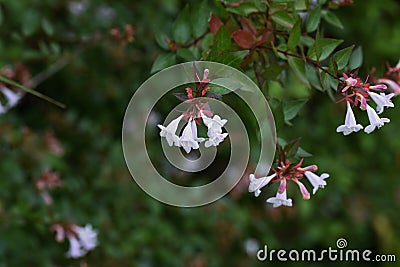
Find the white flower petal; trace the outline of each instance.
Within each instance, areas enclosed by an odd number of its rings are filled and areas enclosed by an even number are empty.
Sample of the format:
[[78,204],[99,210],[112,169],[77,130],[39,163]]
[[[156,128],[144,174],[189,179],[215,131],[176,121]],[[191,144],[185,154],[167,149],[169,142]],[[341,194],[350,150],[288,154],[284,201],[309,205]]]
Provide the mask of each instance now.
[[290,199],[287,198],[286,190],[281,193],[277,192],[276,197],[272,197],[267,199],[266,202],[269,203],[273,204],[273,207],[276,208],[280,206],[292,206],[292,199],[288,198]]
[[363,126],[359,124],[357,124],[354,114],[351,108],[351,106],[349,102],[347,102],[347,110],[345,120],[345,124],[337,127],[336,132],[340,133],[341,131],[344,135],[348,135],[352,133],[353,132],[357,132],[362,129],[363,129]]
[[380,128],[386,123],[390,122],[390,119],[386,118],[380,118],[377,114],[373,108],[368,105],[367,104],[366,108],[370,124],[370,125],[367,126],[364,131],[369,134],[369,133],[373,132],[376,128]]

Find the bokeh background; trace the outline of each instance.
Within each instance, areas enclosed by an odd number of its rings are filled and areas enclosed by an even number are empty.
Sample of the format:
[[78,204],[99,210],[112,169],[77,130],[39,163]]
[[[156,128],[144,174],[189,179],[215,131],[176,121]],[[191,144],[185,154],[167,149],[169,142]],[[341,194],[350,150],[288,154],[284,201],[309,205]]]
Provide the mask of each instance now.
[[[258,199],[247,192],[247,177],[228,195],[213,204],[197,208],[176,208],[158,202],[147,195],[135,184],[126,167],[122,153],[121,132],[125,109],[133,93],[150,75],[152,64],[161,50],[155,39],[157,32],[168,29],[186,2],[175,0],[106,1],[100,0],[20,0],[16,1],[0,1],[0,67],[25,65],[28,75],[38,81],[37,90],[67,105],[64,110],[27,93],[17,106],[0,116],[0,266],[231,266],[264,266],[272,263],[256,261],[255,252],[265,244],[272,249],[312,248],[319,249],[336,246],[336,239],[347,238],[349,248],[370,249],[376,253],[400,255],[400,135],[399,99],[394,100],[396,108],[384,112],[392,122],[370,135],[360,133],[345,137],[334,131],[344,120],[345,106],[333,103],[326,94],[306,89],[296,79],[286,88],[272,92],[279,98],[311,97],[291,126],[285,125],[279,135],[288,139],[302,137],[302,147],[314,155],[305,162],[318,165],[321,171],[330,173],[327,187],[307,201],[302,200],[300,194],[293,193],[294,207],[275,209],[266,205],[265,199],[276,191],[264,192]],[[355,44],[363,47],[364,63],[360,73],[366,75],[372,66],[382,74],[386,60],[393,66],[400,57],[400,2],[393,0],[355,0],[354,4],[335,11],[345,27],[342,31],[326,25],[324,35],[345,39],[345,45]],[[67,259],[68,242],[58,243],[49,228],[56,221],[84,225],[88,223],[98,230],[99,246],[82,259]],[[46,206],[34,183],[47,169],[57,173],[64,185],[51,190],[52,204]],[[151,119],[154,126],[164,120],[164,115],[177,100],[170,98]],[[149,152],[157,156],[160,145],[157,129],[150,135]],[[213,174],[212,169],[204,176],[189,179],[211,179]],[[298,263],[299,266],[318,266],[322,263]],[[355,113],[364,124],[368,121],[360,113]],[[125,28],[127,24],[132,25],[134,34]],[[156,165],[163,166],[162,160],[155,159]],[[341,265],[327,261],[326,266]],[[226,161],[222,152],[221,163]],[[289,266],[295,263],[280,263]]]

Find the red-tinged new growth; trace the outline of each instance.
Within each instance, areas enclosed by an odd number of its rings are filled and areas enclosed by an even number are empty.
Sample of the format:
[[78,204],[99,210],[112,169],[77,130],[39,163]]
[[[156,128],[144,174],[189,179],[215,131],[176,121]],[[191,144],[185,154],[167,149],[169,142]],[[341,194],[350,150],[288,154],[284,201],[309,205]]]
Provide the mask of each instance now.
[[279,183],[276,197],[267,198],[267,202],[273,204],[273,207],[286,206],[292,206],[292,199],[287,199],[287,191],[289,186],[289,182],[292,181],[296,183],[299,188],[303,198],[307,200],[310,199],[310,194],[305,185],[301,181],[305,176],[313,187],[313,194],[315,194],[318,188],[322,188],[327,184],[325,180],[330,175],[325,173],[320,176],[313,173],[319,168],[315,165],[311,165],[306,167],[302,167],[303,159],[301,159],[298,163],[294,164],[289,159],[285,159],[288,153],[284,152],[284,159],[277,160],[277,167],[271,169],[274,173],[266,177],[256,178],[254,174],[251,174],[249,178],[250,182],[248,190],[250,192],[254,192],[255,196],[259,196],[261,192],[261,188],[271,183]]

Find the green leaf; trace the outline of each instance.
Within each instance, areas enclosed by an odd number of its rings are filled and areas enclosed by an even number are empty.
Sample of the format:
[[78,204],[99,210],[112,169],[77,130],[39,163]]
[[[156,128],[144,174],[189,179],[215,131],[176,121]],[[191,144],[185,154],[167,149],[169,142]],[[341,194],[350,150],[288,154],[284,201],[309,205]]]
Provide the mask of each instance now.
[[226,11],[243,16],[247,16],[252,13],[256,12],[260,11],[259,10],[254,3],[248,2],[243,2],[238,6],[232,7],[228,7],[227,6]]
[[193,53],[190,49],[186,48],[180,48],[176,51],[176,55],[187,61],[191,61],[196,60],[196,59]]
[[343,26],[343,25],[340,20],[333,12],[328,10],[327,11],[323,10],[325,11],[322,11],[322,15],[324,20],[328,23],[341,29],[345,28]]
[[312,32],[316,30],[319,24],[321,16],[321,8],[322,7],[318,6],[310,12],[306,22],[306,28],[307,32]]
[[321,83],[324,89],[325,89],[332,101],[336,101],[334,94],[336,92],[338,83],[334,78],[322,71],[320,73],[320,77]]
[[186,5],[182,11],[181,11],[173,24],[172,29],[172,35],[174,40],[178,43],[184,44],[185,43],[190,40],[191,34],[191,29],[190,24],[191,16],[189,8],[189,5]]
[[274,118],[275,126],[277,130],[281,129],[285,122],[284,115],[282,102],[277,99],[271,99],[269,102],[269,104],[271,108],[272,114],[273,112]]
[[284,147],[283,149],[286,153],[287,151],[287,157],[294,157],[296,155],[299,148],[300,143],[301,139],[301,137],[300,137],[288,142]]
[[313,155],[302,148],[300,147],[299,147],[297,152],[295,156],[299,158],[311,157]]
[[263,75],[263,79],[264,78],[267,80],[275,80],[282,72],[285,68],[285,66],[283,65],[279,65],[278,63],[274,63],[265,68]]
[[210,16],[210,11],[207,4],[207,0],[203,0],[200,4],[194,5],[192,10],[191,23],[193,35],[196,38],[200,37],[203,34],[207,31],[208,25],[208,20]]
[[288,57],[288,61],[289,65],[293,71],[300,81],[301,81],[308,86],[310,86],[310,85],[306,77],[305,66],[305,62],[302,60],[298,58],[292,57]]
[[[322,38],[311,47],[310,48],[308,52],[308,56],[311,58],[309,59],[321,61],[327,58],[335,49],[338,46],[344,41],[342,40],[327,38]],[[316,49],[319,52],[317,53],[316,54]],[[317,49],[316,48],[315,46],[317,46]]]
[[362,47],[360,46],[353,51],[353,52],[350,58],[349,62],[349,66],[350,70],[356,69],[357,68],[361,66],[363,61]]
[[311,64],[305,64],[306,76],[311,85],[317,89],[321,91],[323,91],[323,89],[320,82],[319,72],[314,68],[316,67],[309,65]]
[[33,34],[38,30],[40,21],[39,14],[35,11],[28,11],[30,12],[25,12],[22,22],[22,32],[25,36],[29,36]]
[[354,47],[354,45],[351,46],[343,49],[335,53],[333,57],[337,65],[338,69],[339,70],[343,69],[348,63],[353,49]]
[[287,44],[288,49],[291,50],[295,49],[300,40],[301,34],[301,24],[302,20],[300,18],[294,25],[290,33]]
[[296,117],[299,112],[308,100],[306,99],[301,99],[303,100],[299,100],[285,101],[283,103],[283,108],[285,121],[289,121]]
[[233,91],[241,89],[243,86],[243,85],[229,78],[218,78],[211,81],[210,82],[210,87],[209,91],[216,93],[221,95],[229,93]]
[[227,52],[230,50],[231,46],[231,40],[230,36],[228,32],[224,26],[221,26],[219,30],[214,39],[214,44],[209,55],[207,59],[210,61],[215,61],[219,62],[218,60],[222,54]]
[[151,69],[151,73],[154,73],[158,71],[173,65],[176,63],[176,58],[175,54],[171,53],[161,53],[163,54],[159,54],[154,63]]
[[310,47],[315,43],[315,41],[312,37],[308,36],[301,36],[300,39],[300,44],[305,46]]
[[54,31],[53,25],[45,18],[43,18],[41,22],[41,26],[44,32],[48,35],[53,35]]
[[165,33],[160,31],[161,30],[156,29],[154,32],[155,39],[157,43],[160,47],[164,49],[169,50],[169,47],[168,47],[170,39]]
[[224,53],[220,56],[222,57],[216,61],[224,64],[235,68],[239,68],[244,59],[248,54],[248,50],[244,50],[242,51],[230,52]]
[[293,18],[291,15],[284,11],[279,11],[272,14],[271,19],[278,24],[284,27],[291,28],[293,27],[294,23],[295,23]]

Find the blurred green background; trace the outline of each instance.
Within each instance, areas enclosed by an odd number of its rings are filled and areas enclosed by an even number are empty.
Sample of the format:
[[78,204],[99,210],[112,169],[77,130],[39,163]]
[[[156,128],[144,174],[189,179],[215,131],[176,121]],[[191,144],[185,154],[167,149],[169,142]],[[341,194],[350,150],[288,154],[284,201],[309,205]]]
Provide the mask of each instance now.
[[[102,0],[63,1],[49,0],[0,1],[0,67],[24,62],[33,77],[44,73],[45,78],[37,90],[66,104],[67,108],[63,109],[27,94],[16,107],[0,117],[0,266],[264,266],[272,263],[257,261],[252,247],[267,245],[270,249],[317,248],[336,247],[336,239],[347,238],[349,248],[369,249],[376,253],[400,255],[400,181],[400,116],[398,99],[393,100],[397,107],[384,112],[392,122],[370,135],[359,133],[346,137],[335,133],[335,128],[343,122],[345,114],[344,106],[334,104],[324,93],[305,90],[296,80],[279,95],[288,98],[310,94],[311,98],[291,126],[285,126],[279,134],[288,139],[303,136],[302,147],[315,156],[306,160],[306,164],[317,164],[322,172],[330,173],[327,187],[305,202],[292,186],[293,208],[274,209],[265,205],[265,199],[276,192],[266,189],[258,199],[248,192],[244,181],[228,195],[213,204],[198,208],[175,208],[158,202],[147,195],[133,182],[124,161],[121,144],[121,129],[125,109],[135,90],[149,77],[152,64],[161,50],[155,41],[154,32],[168,28],[186,2],[175,0],[108,1]],[[365,76],[373,65],[382,73],[385,61],[396,64],[400,56],[400,2],[393,0],[358,0],[352,5],[335,11],[346,28],[340,31],[324,25],[324,35],[344,39],[346,45],[356,44],[364,48],[364,68],[359,72]],[[76,260],[64,258],[69,242],[57,243],[49,229],[54,220],[79,224],[91,223],[99,232],[99,245],[84,258]],[[53,205],[46,206],[35,187],[35,180],[47,169],[58,172],[64,185],[51,191]],[[110,30],[117,27],[122,32],[126,24],[134,25],[135,32],[133,42],[125,43],[123,39],[113,39]],[[55,136],[65,153],[57,153],[49,143],[50,135]],[[158,151],[160,143],[155,130],[149,150]],[[318,266],[322,263],[298,263],[299,266]],[[355,115],[365,124],[362,111]],[[335,266],[342,263],[326,262],[326,266]],[[164,115],[154,118],[158,124]],[[273,263],[291,266],[295,263]],[[351,267],[357,263],[345,263]]]

